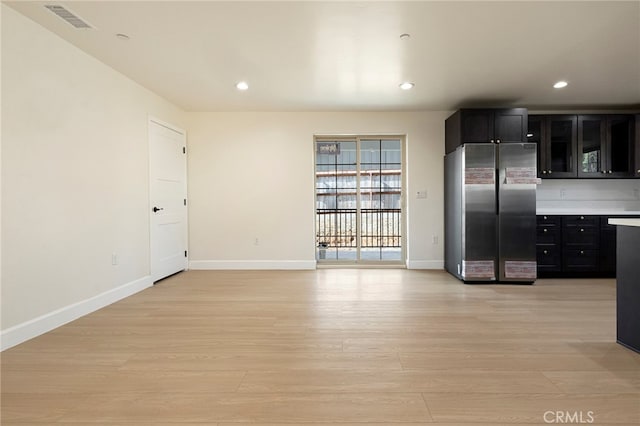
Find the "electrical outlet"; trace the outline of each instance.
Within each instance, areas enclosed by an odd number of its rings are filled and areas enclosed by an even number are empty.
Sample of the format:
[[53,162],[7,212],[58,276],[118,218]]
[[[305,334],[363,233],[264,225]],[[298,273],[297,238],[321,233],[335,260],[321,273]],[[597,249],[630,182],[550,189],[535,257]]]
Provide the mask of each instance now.
[[258,237],[257,236],[254,240],[254,244],[255,246],[259,246],[260,242]]
[[112,253],[112,265],[114,266],[118,265],[118,257],[117,253]]
[[432,244],[437,245],[439,241],[438,235],[434,234],[432,237]]

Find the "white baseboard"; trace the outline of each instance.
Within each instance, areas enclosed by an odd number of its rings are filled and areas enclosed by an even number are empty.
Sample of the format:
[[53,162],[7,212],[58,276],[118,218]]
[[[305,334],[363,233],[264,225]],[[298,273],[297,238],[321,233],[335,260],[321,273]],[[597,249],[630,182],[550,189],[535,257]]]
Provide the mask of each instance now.
[[444,260],[429,260],[425,261],[421,260],[407,260],[406,265],[408,269],[416,269],[439,270],[444,270]]
[[139,279],[117,287],[80,302],[64,307],[41,316],[9,328],[0,332],[0,350],[3,351],[52,330],[81,317],[102,308],[154,285],[149,275]]
[[189,269],[194,270],[311,270],[316,269],[316,261],[293,261],[259,260],[250,261],[242,260],[228,260],[224,261],[210,260],[189,261]]

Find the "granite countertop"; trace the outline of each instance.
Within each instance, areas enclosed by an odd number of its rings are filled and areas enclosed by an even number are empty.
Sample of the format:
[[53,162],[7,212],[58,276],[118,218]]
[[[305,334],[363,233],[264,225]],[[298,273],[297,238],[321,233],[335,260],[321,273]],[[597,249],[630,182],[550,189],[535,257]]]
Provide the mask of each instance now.
[[608,220],[609,224],[616,225],[631,226],[640,227],[640,219],[626,218],[617,218],[615,219],[610,219]]

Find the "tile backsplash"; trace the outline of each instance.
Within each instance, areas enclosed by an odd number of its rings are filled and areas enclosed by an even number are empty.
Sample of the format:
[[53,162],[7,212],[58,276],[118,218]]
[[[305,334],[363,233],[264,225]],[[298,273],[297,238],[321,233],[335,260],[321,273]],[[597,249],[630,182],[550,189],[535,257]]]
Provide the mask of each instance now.
[[604,179],[600,180],[590,179],[543,179],[541,184],[537,188],[537,209],[583,209],[587,211],[609,210],[620,211],[640,211],[640,179]]

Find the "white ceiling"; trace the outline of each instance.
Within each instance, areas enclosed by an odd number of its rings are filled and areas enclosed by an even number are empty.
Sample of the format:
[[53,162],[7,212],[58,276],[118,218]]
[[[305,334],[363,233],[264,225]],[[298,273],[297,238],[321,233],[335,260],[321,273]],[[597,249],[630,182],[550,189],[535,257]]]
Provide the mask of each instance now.
[[[637,109],[640,105],[640,1],[616,2],[528,2],[338,1],[230,2],[208,1],[66,1],[61,1],[5,2],[5,3],[127,76],[188,111],[285,110],[450,110],[464,106],[523,106],[540,109],[613,107]],[[77,30],[43,7],[46,3],[63,5],[96,28],[91,30]],[[236,91],[235,82],[246,79],[251,88],[245,92]],[[564,90],[554,90],[551,85],[562,78],[570,83]],[[404,92],[397,86],[404,81],[413,81],[416,88]],[[130,35],[128,42],[116,38],[116,32]],[[400,40],[401,33],[410,33],[410,40]]]

